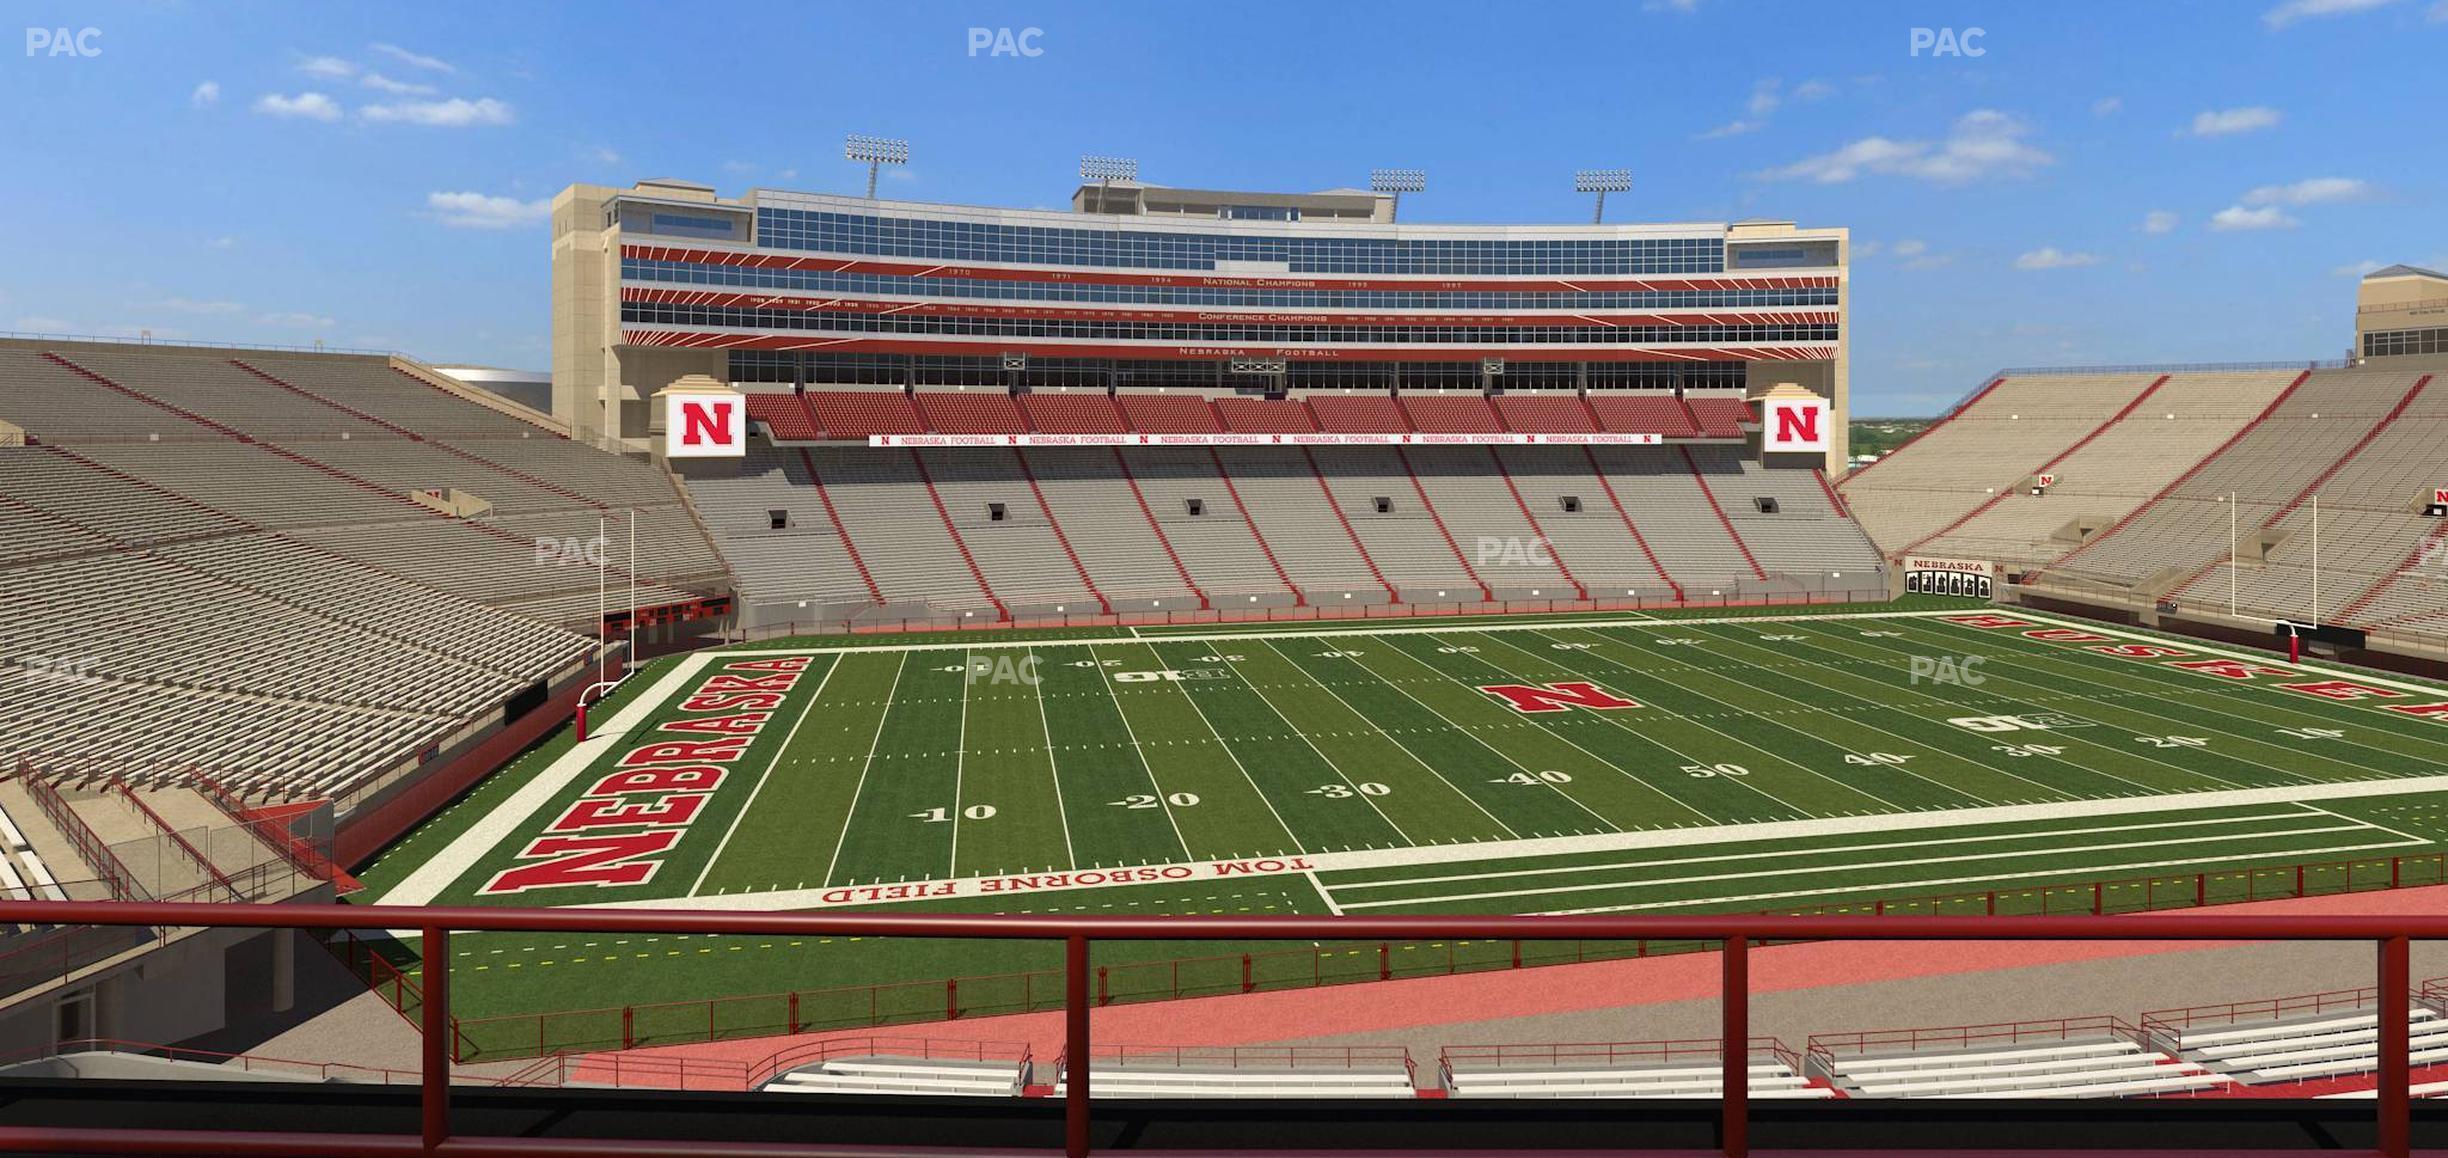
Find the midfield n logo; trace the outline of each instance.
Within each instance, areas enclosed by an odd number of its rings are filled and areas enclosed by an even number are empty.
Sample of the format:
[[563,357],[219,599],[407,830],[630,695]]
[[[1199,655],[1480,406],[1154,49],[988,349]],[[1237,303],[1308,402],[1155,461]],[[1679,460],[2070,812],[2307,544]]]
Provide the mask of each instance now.
[[1587,681],[1565,681],[1538,686],[1513,684],[1479,686],[1478,690],[1500,698],[1515,710],[1524,713],[1546,713],[1578,708],[1608,710],[1641,707],[1638,702],[1617,696]]

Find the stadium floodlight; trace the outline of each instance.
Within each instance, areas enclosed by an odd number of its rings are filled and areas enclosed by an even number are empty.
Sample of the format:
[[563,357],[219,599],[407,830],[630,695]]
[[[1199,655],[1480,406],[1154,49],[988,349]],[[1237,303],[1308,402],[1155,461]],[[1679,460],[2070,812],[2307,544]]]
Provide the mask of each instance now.
[[1575,192],[1596,194],[1596,204],[1593,217],[1593,224],[1602,223],[1606,193],[1612,192],[1627,192],[1631,187],[1632,179],[1629,169],[1593,169],[1575,171]]
[[1398,218],[1400,195],[1405,192],[1419,192],[1424,190],[1424,171],[1417,169],[1395,168],[1378,168],[1371,170],[1369,188],[1374,192],[1391,194],[1390,219]]
[[845,155],[849,160],[866,162],[869,167],[866,196],[870,201],[876,198],[878,172],[882,164],[907,165],[911,151],[907,140],[853,133],[846,136]]
[[[1082,154],[1079,163],[1079,173],[1082,181],[1097,181],[1100,190],[1097,205],[1097,212],[1108,212],[1109,185],[1114,181],[1136,182],[1138,178],[1138,162],[1135,158],[1090,154]],[[1118,219],[1115,224],[1117,231],[1120,223]]]

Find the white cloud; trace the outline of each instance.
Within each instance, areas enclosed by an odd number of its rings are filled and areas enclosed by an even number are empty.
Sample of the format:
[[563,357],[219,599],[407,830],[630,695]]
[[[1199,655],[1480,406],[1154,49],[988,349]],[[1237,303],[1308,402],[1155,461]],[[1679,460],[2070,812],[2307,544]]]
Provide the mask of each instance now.
[[2264,106],[2248,106],[2222,110],[2203,111],[2193,119],[2189,132],[2191,136],[2206,137],[2231,135],[2271,128],[2280,123],[2281,115],[2278,110]]
[[1682,14],[1695,13],[1699,7],[1699,0],[1644,0],[1643,10],[1651,12],[1672,12]]
[[402,123],[438,127],[503,126],[512,122],[514,115],[510,105],[489,97],[472,101],[460,98],[431,101],[407,101],[363,107],[359,113],[367,120],[382,123]]
[[1834,94],[1836,90],[1832,84],[1815,79],[1803,82],[1792,90],[1791,96],[1794,100],[1808,102],[1823,99]]
[[588,154],[595,162],[606,165],[618,165],[622,160],[621,154],[609,147],[603,146],[595,146]]
[[2116,114],[2122,110],[2123,104],[2121,97],[2111,96],[2099,99],[2092,104],[2091,109],[2094,116],[2104,117]]
[[2052,246],[2020,254],[2015,261],[2015,267],[2020,270],[2032,271],[2083,267],[2099,264],[2103,259],[2098,255],[2081,252],[2064,252]]
[[335,319],[301,312],[275,312],[261,315],[257,320],[261,324],[285,328],[312,329],[328,329],[336,324]]
[[318,56],[305,59],[297,66],[300,71],[308,75],[325,79],[344,79],[355,75],[357,67],[354,63],[337,57],[327,56]]
[[1765,117],[1773,113],[1781,104],[1781,80],[1777,78],[1767,78],[1756,81],[1747,104],[1747,108],[1752,117]]
[[1697,139],[1719,139],[1751,133],[1765,127],[1765,122],[1753,120],[1736,120],[1716,127],[1697,135]]
[[192,90],[190,98],[191,105],[198,107],[209,107],[218,103],[221,95],[221,86],[215,81],[208,80],[200,83]]
[[551,207],[550,199],[525,201],[503,196],[490,196],[473,192],[432,192],[426,198],[428,208],[436,212],[443,223],[452,227],[502,229],[541,223],[549,218]]
[[1928,247],[1926,241],[1915,239],[1905,239],[1897,242],[1891,249],[1895,256],[1906,258],[1918,257],[1926,254]]
[[2023,177],[2055,161],[2052,155],[2028,143],[2029,127],[2017,117],[1995,110],[1981,109],[1966,114],[1956,120],[1944,142],[1900,141],[1882,137],[1863,138],[1831,151],[1758,175],[1767,180],[1801,180],[1824,184],[1849,182],[1865,174],[1898,175],[1944,184],[1959,184],[1986,178]]
[[2178,215],[2172,212],[2163,210],[2153,210],[2146,214],[2141,226],[2144,233],[2155,235],[2162,235],[2173,231],[2181,223]]
[[210,248],[224,250],[235,248],[238,243],[237,237],[225,235],[208,240],[207,244]]
[[2336,267],[2331,270],[2333,276],[2344,278],[2359,278],[2385,267],[2383,263],[2372,260],[2366,260]]
[[1849,258],[1855,261],[1866,260],[1877,256],[1885,249],[1881,242],[1874,240],[1862,240],[1853,242],[1850,247]]
[[388,56],[408,66],[425,70],[452,73],[458,71],[452,64],[437,58],[416,53],[388,43],[375,43],[370,46],[372,51]]
[[2286,185],[2261,186],[2248,191],[2241,200],[2245,205],[2276,205],[2301,206],[2338,201],[2361,200],[2374,192],[2367,182],[2357,179],[2326,177],[2305,180]]
[[323,93],[308,91],[293,97],[275,93],[262,95],[254,104],[253,109],[260,114],[286,118],[302,118],[328,122],[340,119],[343,110],[339,104]]
[[171,298],[141,307],[147,309],[165,309],[184,313],[203,314],[229,314],[243,312],[246,308],[242,303],[216,300],[197,300],[182,298]]
[[360,80],[364,86],[392,95],[430,95],[436,91],[433,86],[399,81],[379,73],[368,72]]
[[2396,2],[2396,0],[2288,0],[2278,6],[2265,12],[2262,18],[2264,25],[2273,30],[2281,29],[2300,20],[2349,14],[2379,8]]
[[2210,228],[2216,231],[2246,231],[2293,227],[2300,223],[2296,219],[2286,216],[2275,204],[2257,209],[2247,209],[2241,206],[2233,206],[2220,210],[2210,218]]

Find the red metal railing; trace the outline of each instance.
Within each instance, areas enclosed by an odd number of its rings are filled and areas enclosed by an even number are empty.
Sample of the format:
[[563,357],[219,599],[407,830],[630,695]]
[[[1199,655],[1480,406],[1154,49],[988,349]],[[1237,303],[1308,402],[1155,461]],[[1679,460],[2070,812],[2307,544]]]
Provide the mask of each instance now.
[[[451,930],[817,937],[886,936],[1063,942],[1065,949],[1065,1056],[1092,1059],[1090,946],[1101,941],[1326,940],[1705,940],[1722,942],[1721,1042],[1750,1043],[1749,955],[1755,942],[1803,940],[1954,941],[2298,940],[2371,943],[2377,947],[2376,987],[2384,1004],[2410,996],[2410,940],[2448,939],[2448,914],[2364,916],[2142,915],[2109,922],[2081,917],[1790,917],[1723,915],[1525,917],[1519,916],[1241,917],[1055,917],[878,913],[853,914],[581,909],[442,908],[0,901],[0,922],[133,926],[344,929],[370,926],[420,929],[428,972],[422,997],[421,1135],[0,1126],[0,1150],[249,1154],[434,1154],[443,1150],[593,1158],[608,1144],[599,1140],[462,1138],[451,1131]],[[2384,1017],[2378,1023],[2377,1153],[2408,1158],[2410,1137],[2409,1024]],[[1749,1155],[1748,1049],[1723,1049],[1720,1150],[1733,1158]],[[1073,1073],[1065,1091],[1066,1155],[1079,1158],[1089,1153],[1094,1064]],[[715,1155],[844,1153],[840,1149],[698,1142],[639,1145],[637,1151]]]
[[227,900],[242,901],[249,899],[221,869],[174,828],[149,805],[122,779],[113,774],[107,781],[109,790],[117,792],[149,825],[169,840],[182,856],[207,875],[211,882],[217,884],[228,893]]
[[122,900],[150,899],[150,894],[137,883],[133,875],[110,848],[68,804],[55,787],[42,777],[33,774],[21,760],[17,776],[39,809],[93,870],[115,898]]
[[[1044,970],[466,1019],[460,1022],[458,1062],[503,1060],[571,1051],[620,1049],[829,1030],[855,1030],[1060,1008],[1062,995],[1060,971]],[[1340,942],[1320,947],[1099,965],[1093,973],[1093,1001],[1097,1006],[1679,954],[1711,948],[1698,941],[1451,941],[1415,945]],[[2218,904],[2448,884],[2448,854],[2428,854],[2000,890],[1898,900],[1864,900],[1766,911],[1763,916],[2106,915],[2205,907]],[[401,1008],[401,984],[393,982],[388,996]]]
[[[2172,1054],[2180,1050],[2182,1032],[2196,1027],[2233,1025],[2245,1021],[2273,1021],[2301,1017],[2314,1017],[2333,1012],[2373,1008],[2379,1000],[2378,990],[2366,988],[2153,1011],[2143,1013],[2140,1028],[2156,1046]],[[2441,992],[2443,978],[2424,982],[2413,999],[2440,1012],[2448,993]]]
[[1818,1034],[1808,1039],[1805,1051],[1818,1074],[1832,1074],[1836,1055],[1891,1051],[1906,1052],[1932,1048],[1967,1049],[2033,1041],[2063,1041],[2076,1036],[2118,1036],[2138,1043],[2143,1040],[2137,1028],[2116,1017],[2103,1015],[1964,1026],[1897,1029]]
[[[1478,1063],[1494,1066],[1594,1067],[1667,1066],[1676,1063],[1724,1062],[1724,1042],[1718,1039],[1683,1039],[1640,1042],[1602,1043],[1514,1043],[1445,1047],[1439,1051],[1438,1068],[1445,1090],[1455,1089],[1455,1063]],[[1806,1073],[1801,1056],[1774,1037],[1752,1037],[1747,1044],[1746,1065],[1759,1058],[1781,1064],[1797,1076]]]
[[840,1057],[883,1056],[928,1060],[1003,1061],[1013,1064],[1015,1080],[1025,1078],[1033,1054],[1026,1043],[953,1041],[923,1038],[855,1037],[799,1044],[754,1061],[643,1054],[556,1054],[500,1079],[496,1084],[505,1087],[557,1087],[574,1080],[617,1087],[705,1091],[753,1091],[788,1071]]

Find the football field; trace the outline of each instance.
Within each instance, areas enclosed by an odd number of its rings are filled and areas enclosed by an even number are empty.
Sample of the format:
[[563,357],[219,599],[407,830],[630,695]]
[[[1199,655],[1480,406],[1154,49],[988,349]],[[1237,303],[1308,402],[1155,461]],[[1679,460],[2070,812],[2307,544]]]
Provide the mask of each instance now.
[[[1911,609],[1114,632],[1103,638],[733,649],[652,664],[598,710],[595,735],[542,747],[398,845],[368,871],[366,899],[397,903],[633,906],[789,910],[847,907],[1050,913],[1609,913],[1846,908],[1998,893],[2005,912],[2067,888],[2119,908],[2161,887],[2239,895],[2274,866],[2355,862],[2334,874],[2439,850],[2448,828],[2448,687],[2310,665],[2034,613],[1921,603]],[[459,936],[456,1002],[471,1017],[1009,973],[1051,965],[1051,949],[923,941]],[[1196,955],[1198,946],[1103,949],[1100,961]]]

